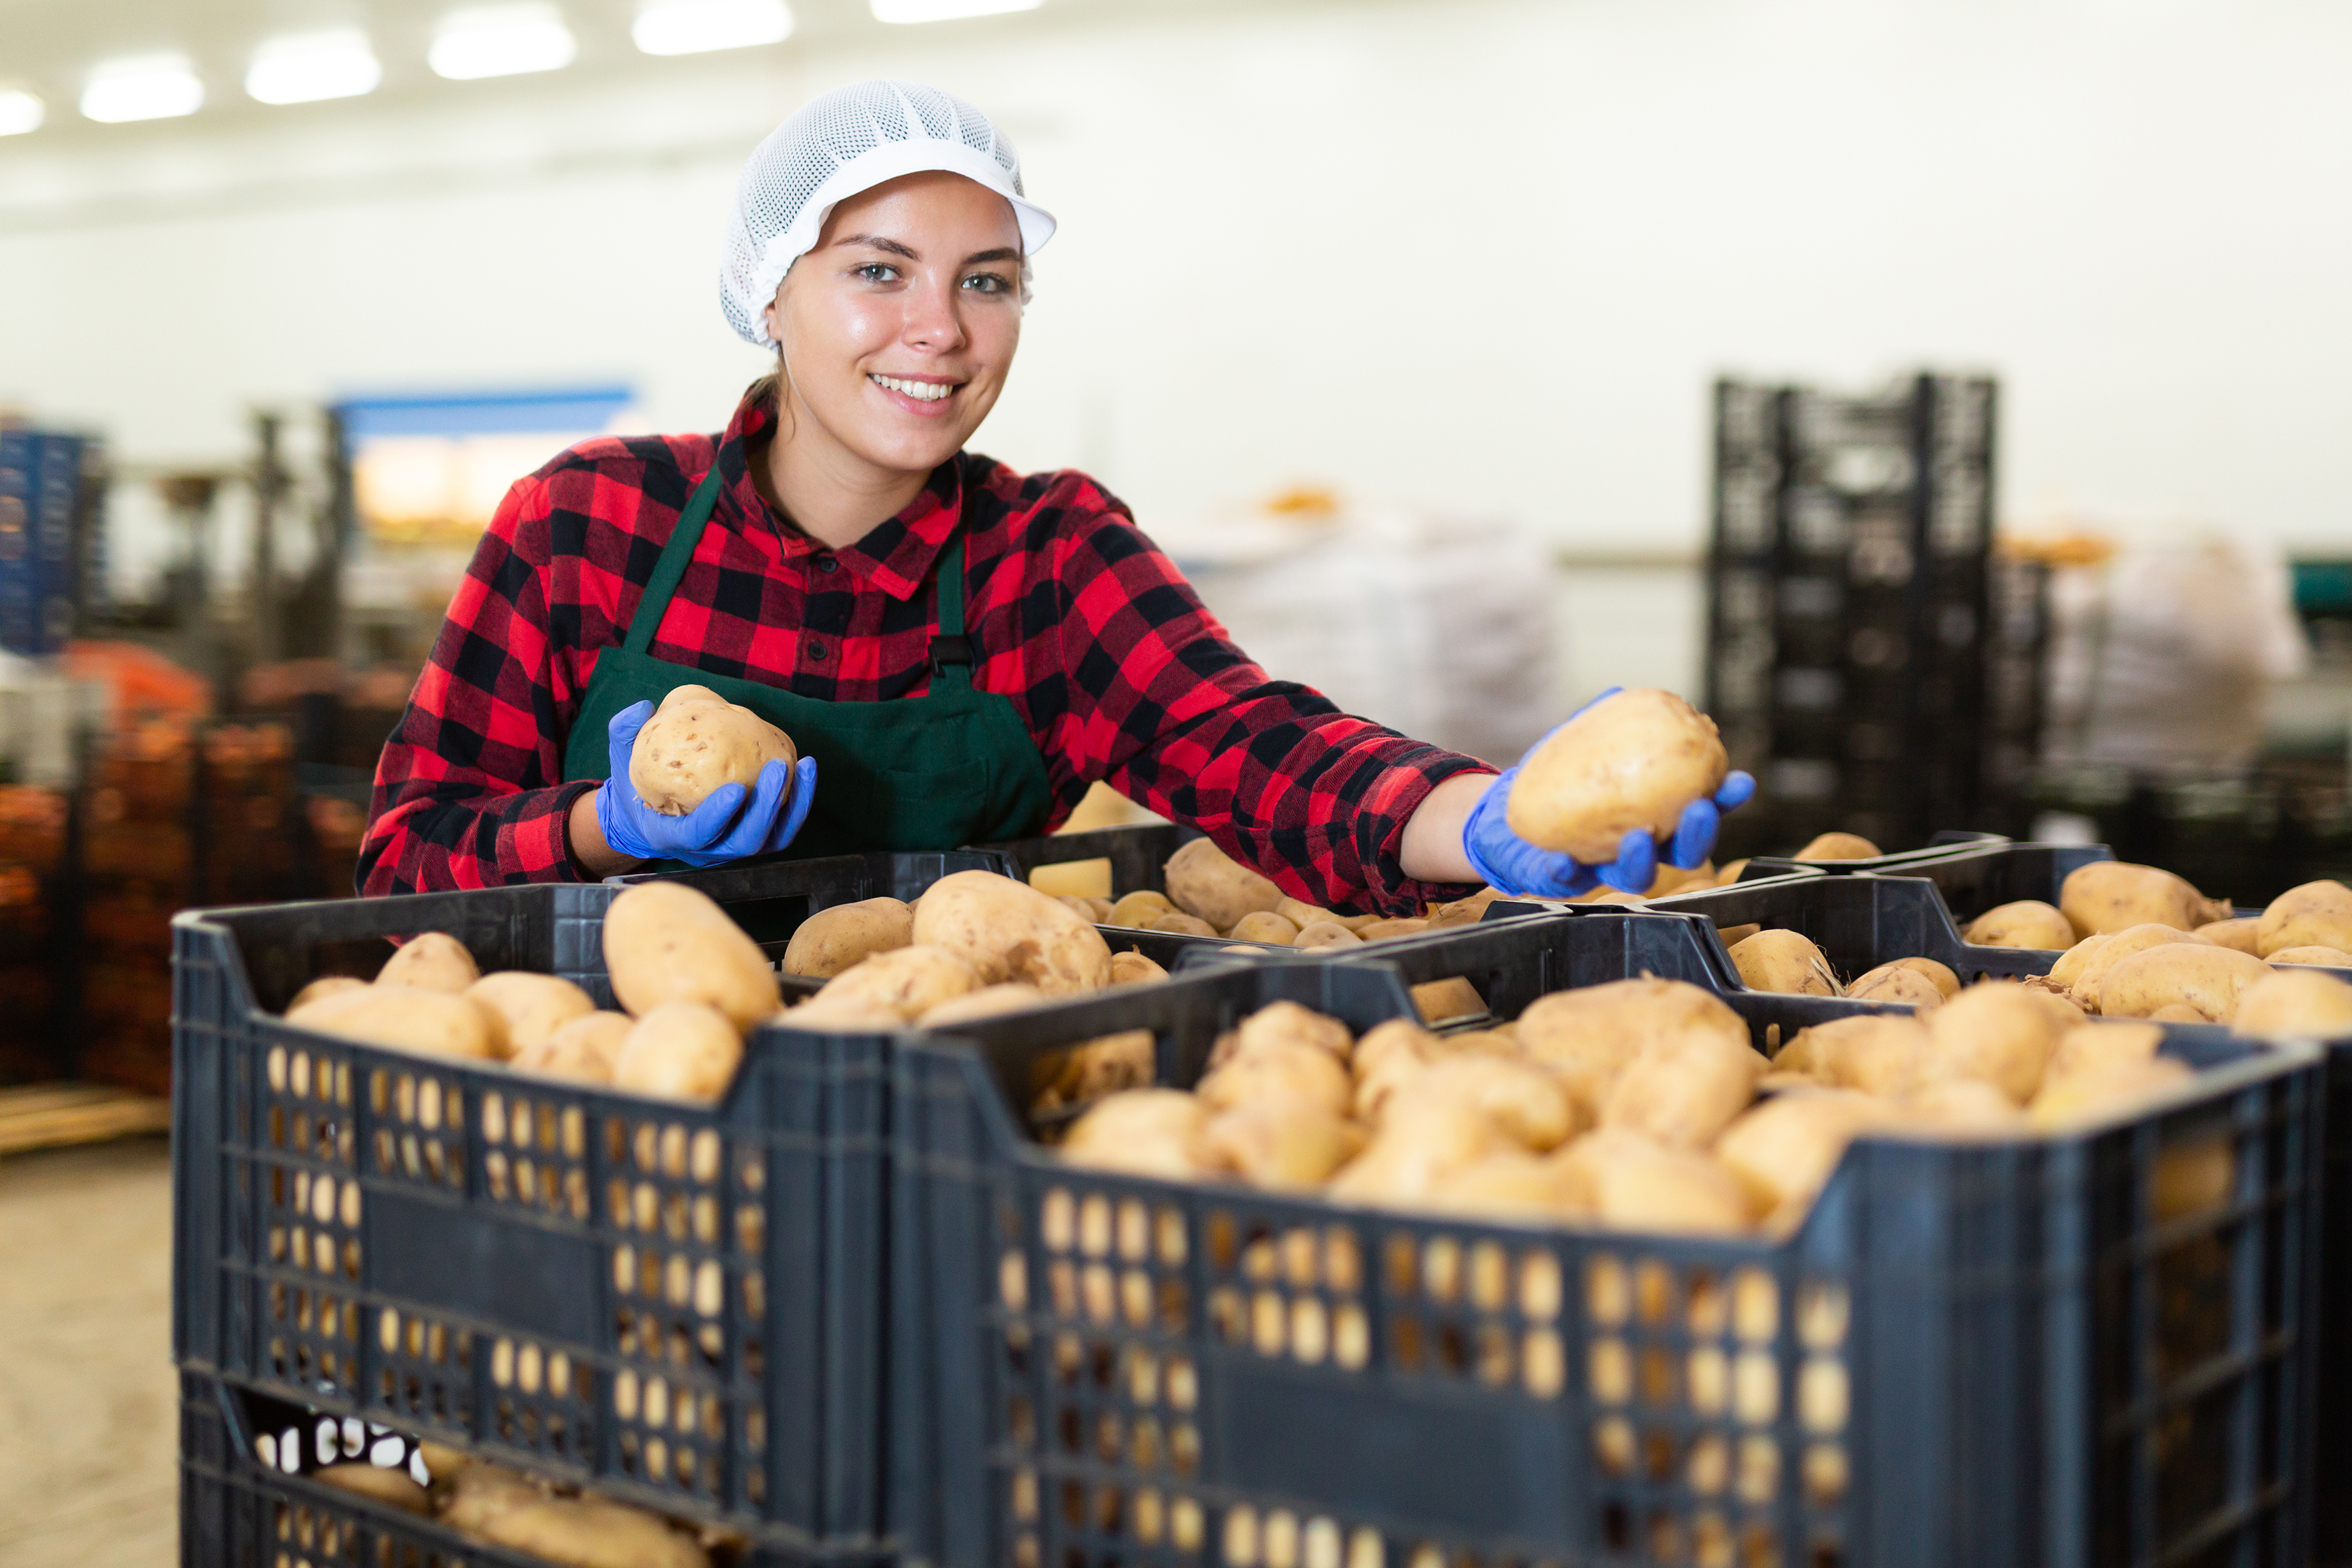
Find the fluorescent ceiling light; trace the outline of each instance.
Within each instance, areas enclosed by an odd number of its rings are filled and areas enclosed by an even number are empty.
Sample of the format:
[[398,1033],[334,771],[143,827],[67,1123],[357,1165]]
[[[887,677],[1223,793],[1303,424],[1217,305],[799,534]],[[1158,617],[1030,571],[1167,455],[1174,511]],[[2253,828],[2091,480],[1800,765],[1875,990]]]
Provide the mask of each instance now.
[[874,18],[886,23],[912,24],[1019,12],[1036,8],[1042,0],[870,0]]
[[0,136],[27,133],[38,128],[45,120],[45,103],[37,94],[20,89],[0,90]]
[[266,40],[256,50],[245,79],[246,89],[252,98],[268,104],[293,104],[358,96],[372,91],[380,82],[383,71],[363,32],[346,28]]
[[178,56],[156,56],[110,62],[98,67],[85,86],[79,103],[81,114],[94,121],[111,123],[184,116],[194,112],[205,101],[205,88],[185,60]]
[[454,12],[444,19],[428,50],[428,64],[436,73],[446,79],[464,80],[558,69],[572,63],[576,41],[553,6],[518,5]]
[[770,44],[784,40],[793,30],[793,17],[785,0],[667,0],[639,13],[632,27],[632,37],[642,52],[659,56],[671,56]]

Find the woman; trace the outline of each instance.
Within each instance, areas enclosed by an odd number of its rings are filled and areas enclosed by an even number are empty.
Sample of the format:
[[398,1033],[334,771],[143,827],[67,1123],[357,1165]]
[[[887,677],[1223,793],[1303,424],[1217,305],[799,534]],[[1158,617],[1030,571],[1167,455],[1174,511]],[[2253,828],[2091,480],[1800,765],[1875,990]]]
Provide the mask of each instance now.
[[[933,848],[1041,833],[1064,818],[1095,780],[1211,834],[1223,850],[1309,902],[1355,911],[1411,912],[1482,880],[1509,891],[1559,898],[1606,880],[1638,891],[1652,879],[1656,847],[1640,832],[1605,868],[1537,849],[1508,833],[1502,809],[1512,774],[1381,729],[1250,663],[1118,500],[1076,471],[1021,476],[964,447],[1000,395],[1018,345],[1031,256],[1055,231],[1052,216],[1025,200],[1013,148],[969,104],[915,84],[872,81],[827,93],[788,119],[746,163],[722,264],[721,300],[737,332],[778,355],[720,436],[596,439],[573,447],[512,488],[488,531],[381,764],[359,880],[366,894],[604,876],[654,859],[708,866],[750,855]],[[652,813],[627,784],[628,751],[654,702],[685,683],[711,687],[783,729],[803,754],[675,818]],[[1694,865],[1711,849],[1717,815],[1753,787],[1737,774],[1715,801],[1692,802],[1667,858]]]

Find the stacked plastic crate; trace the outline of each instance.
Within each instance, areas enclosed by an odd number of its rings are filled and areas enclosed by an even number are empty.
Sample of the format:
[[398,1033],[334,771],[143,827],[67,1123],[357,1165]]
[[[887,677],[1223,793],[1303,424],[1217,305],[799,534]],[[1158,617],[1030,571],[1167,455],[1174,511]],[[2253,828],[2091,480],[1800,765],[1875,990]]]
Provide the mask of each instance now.
[[0,647],[26,656],[55,653],[73,632],[79,593],[79,540],[91,534],[81,516],[85,500],[97,489],[82,483],[86,462],[95,459],[95,445],[80,436],[0,426]]
[[1996,384],[1989,378],[1922,374],[1875,396],[1843,396],[1801,387],[1718,383],[1706,698],[1738,764],[1758,774],[1760,807],[1736,828],[1734,852],[1841,827],[1893,846],[1922,843],[1934,827],[1992,826],[2034,752],[2041,620],[2038,568],[1998,563],[1991,551]]

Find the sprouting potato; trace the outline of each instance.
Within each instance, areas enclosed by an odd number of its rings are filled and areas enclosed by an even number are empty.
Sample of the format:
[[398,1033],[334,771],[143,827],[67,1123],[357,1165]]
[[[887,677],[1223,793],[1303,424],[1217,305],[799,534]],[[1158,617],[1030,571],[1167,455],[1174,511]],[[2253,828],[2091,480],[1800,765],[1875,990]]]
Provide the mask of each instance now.
[[648,807],[664,816],[683,816],[692,811],[717,789],[731,782],[753,789],[765,764],[773,760],[792,768],[798,757],[793,742],[784,733],[747,709],[731,703],[704,686],[684,685],[672,689],[638,732],[631,752],[627,780]]
[[1549,736],[1521,763],[1506,805],[1507,826],[1527,842],[1592,863],[1614,860],[1628,832],[1645,828],[1662,842],[1673,837],[1685,806],[1717,792],[1730,768],[1714,722],[1675,694],[1653,689],[1631,689],[1595,702]]
[[1990,910],[1969,924],[1963,937],[1970,944],[2022,949],[2064,950],[2076,941],[2070,921],[2058,909],[2043,901],[2027,900],[2003,904]]
[[1819,947],[1798,931],[1782,929],[1765,929],[1739,942],[1728,951],[1744,984],[1753,990],[1789,994],[1835,996],[1843,994],[1835,974]]
[[376,984],[457,994],[464,993],[480,975],[474,956],[457,939],[445,933],[427,931],[410,938],[382,967],[374,980]]
[[782,960],[783,973],[820,979],[831,979],[873,954],[911,945],[913,917],[907,904],[894,898],[879,897],[826,908],[807,918],[793,933]]

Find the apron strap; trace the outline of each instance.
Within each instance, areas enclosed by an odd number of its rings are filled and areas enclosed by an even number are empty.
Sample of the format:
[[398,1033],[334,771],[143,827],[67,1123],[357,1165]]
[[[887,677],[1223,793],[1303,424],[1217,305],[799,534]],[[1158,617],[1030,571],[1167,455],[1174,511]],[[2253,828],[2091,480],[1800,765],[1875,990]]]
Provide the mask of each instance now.
[[938,624],[929,646],[933,679],[945,678],[958,683],[968,683],[977,656],[970,639],[965,636],[964,595],[964,540],[960,532],[940,557],[937,580]]
[[704,529],[713,510],[722,482],[716,463],[696,488],[675,523],[630,623],[623,646],[630,653],[645,655],[666,614],[670,601],[694,555]]

